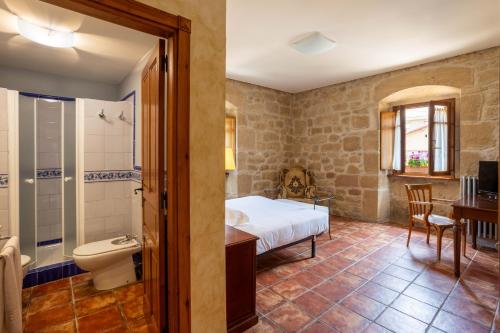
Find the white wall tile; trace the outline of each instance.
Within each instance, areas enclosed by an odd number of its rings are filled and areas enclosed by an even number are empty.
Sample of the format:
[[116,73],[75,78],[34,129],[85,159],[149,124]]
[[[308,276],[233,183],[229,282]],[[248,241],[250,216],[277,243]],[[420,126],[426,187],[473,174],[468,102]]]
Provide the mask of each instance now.
[[8,153],[6,152],[0,152],[0,174],[7,174],[8,172]]
[[95,183],[85,183],[84,188],[84,202],[100,201],[105,199],[105,189],[106,183],[97,182]]
[[105,136],[103,135],[90,135],[90,134],[85,136],[85,141],[84,145],[85,149],[85,152],[92,153],[103,153],[105,150]]
[[85,153],[84,156],[84,170],[87,171],[94,171],[105,170],[105,154],[103,153]]

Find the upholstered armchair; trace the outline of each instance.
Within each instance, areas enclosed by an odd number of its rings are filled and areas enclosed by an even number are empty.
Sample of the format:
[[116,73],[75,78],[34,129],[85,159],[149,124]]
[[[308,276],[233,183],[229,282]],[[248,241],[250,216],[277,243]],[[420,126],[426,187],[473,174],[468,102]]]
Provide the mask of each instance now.
[[283,199],[290,199],[310,202],[316,196],[316,187],[312,183],[312,179],[310,171],[301,167],[293,167],[293,168],[281,170],[279,179],[278,192],[278,198]]

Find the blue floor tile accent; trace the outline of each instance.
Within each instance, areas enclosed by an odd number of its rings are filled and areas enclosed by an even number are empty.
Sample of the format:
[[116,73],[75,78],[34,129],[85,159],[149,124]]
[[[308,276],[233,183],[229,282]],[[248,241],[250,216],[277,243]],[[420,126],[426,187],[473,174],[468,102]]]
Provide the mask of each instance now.
[[[81,274],[87,272],[77,267],[73,260],[63,262],[33,269],[28,272],[23,281],[23,288],[27,288],[53,281]],[[133,255],[133,259],[134,263],[136,276],[139,281],[142,277],[142,251]]]
[[63,262],[33,269],[29,271],[23,281],[23,288],[27,288],[53,281],[60,279],[69,277],[80,274],[85,273],[85,271],[77,267],[73,260]]

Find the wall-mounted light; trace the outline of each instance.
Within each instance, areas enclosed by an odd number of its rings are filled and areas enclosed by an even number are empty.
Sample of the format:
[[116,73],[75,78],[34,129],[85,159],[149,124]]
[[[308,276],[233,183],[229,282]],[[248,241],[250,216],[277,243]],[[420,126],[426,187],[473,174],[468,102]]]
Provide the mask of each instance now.
[[40,44],[52,47],[63,48],[69,48],[74,46],[74,32],[60,31],[43,27],[25,20],[18,16],[18,30],[21,35],[28,39]]
[[292,43],[291,46],[298,51],[305,54],[319,54],[324,53],[330,50],[336,46],[336,42],[326,37],[322,34],[318,32],[313,32],[305,37]]

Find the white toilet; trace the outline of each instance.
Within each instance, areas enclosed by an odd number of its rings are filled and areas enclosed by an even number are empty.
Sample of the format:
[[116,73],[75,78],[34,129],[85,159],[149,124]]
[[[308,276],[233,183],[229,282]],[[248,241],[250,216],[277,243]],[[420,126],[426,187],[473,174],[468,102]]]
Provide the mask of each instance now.
[[95,288],[99,290],[106,290],[118,287],[136,281],[136,277],[132,255],[141,251],[141,244],[133,237],[129,235],[120,237],[96,242],[88,243],[78,247],[73,250],[73,259],[78,267],[91,273]]
[[21,263],[23,275],[23,279],[27,274],[28,272],[31,267],[31,257],[27,255],[21,255]]

